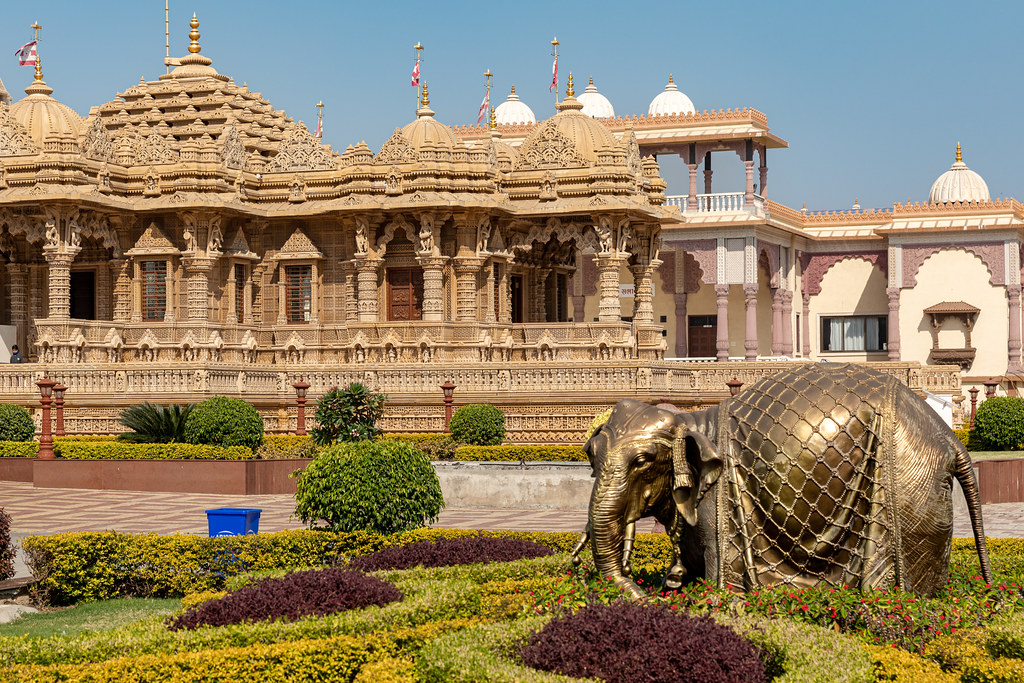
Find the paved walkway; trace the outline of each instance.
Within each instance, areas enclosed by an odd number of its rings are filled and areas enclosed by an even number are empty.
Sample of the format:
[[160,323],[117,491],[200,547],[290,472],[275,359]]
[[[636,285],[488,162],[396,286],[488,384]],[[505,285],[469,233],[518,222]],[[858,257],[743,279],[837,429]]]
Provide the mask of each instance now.
[[[258,508],[262,510],[259,527],[261,532],[272,532],[287,529],[301,529],[304,525],[294,517],[294,498],[290,495],[244,496],[33,488],[32,483],[0,482],[0,506],[12,517],[12,533],[19,539],[27,535],[82,531],[114,530],[131,533],[187,533],[206,534],[208,530],[205,510],[219,507]],[[462,509],[444,509],[435,527],[468,529],[550,531],[582,531],[588,514],[583,510],[521,509]],[[986,533],[989,537],[1024,537],[1024,503],[983,505]],[[971,537],[969,520],[964,516],[955,520],[954,536]],[[662,529],[651,518],[637,523],[638,534]],[[19,564],[19,576],[26,573],[23,565]]]

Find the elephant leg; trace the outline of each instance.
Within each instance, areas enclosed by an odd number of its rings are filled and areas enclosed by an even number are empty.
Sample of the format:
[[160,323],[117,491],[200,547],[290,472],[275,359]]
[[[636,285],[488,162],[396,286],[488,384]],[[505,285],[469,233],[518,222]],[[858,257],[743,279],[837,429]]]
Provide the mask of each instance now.
[[586,545],[590,537],[591,529],[590,523],[588,522],[572,550],[571,555],[571,559],[573,566],[579,566],[581,562],[579,555]]

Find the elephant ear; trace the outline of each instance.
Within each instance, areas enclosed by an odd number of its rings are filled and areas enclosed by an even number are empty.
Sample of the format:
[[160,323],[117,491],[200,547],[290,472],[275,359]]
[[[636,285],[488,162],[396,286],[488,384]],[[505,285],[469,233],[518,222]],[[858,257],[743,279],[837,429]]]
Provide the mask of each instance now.
[[707,437],[684,422],[678,422],[674,430],[673,437],[673,476],[672,495],[678,511],[689,525],[694,526],[697,522],[697,508],[708,490],[718,479],[723,469],[722,461],[715,447]]

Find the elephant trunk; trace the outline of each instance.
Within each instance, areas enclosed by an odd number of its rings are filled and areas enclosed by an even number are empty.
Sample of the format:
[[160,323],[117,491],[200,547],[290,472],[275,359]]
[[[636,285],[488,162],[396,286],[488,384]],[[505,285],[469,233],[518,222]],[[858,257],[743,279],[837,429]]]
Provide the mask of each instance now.
[[626,510],[627,497],[625,484],[621,477],[602,477],[602,481],[596,486],[591,499],[589,521],[592,549],[596,567],[602,576],[610,579],[632,599],[641,599],[646,597],[644,591],[626,575],[624,568],[627,529]]
[[993,582],[982,518],[980,496],[978,484],[970,457],[966,449],[958,439],[953,439],[953,445],[956,449],[956,460],[954,473],[961,486],[968,508],[982,575],[986,582],[990,584]]

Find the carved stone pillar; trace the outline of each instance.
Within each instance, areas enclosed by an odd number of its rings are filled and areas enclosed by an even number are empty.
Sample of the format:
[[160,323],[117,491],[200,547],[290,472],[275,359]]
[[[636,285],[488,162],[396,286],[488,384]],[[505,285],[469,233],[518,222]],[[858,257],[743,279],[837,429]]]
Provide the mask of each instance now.
[[756,360],[758,353],[757,320],[757,302],[758,284],[744,284],[743,289],[745,297],[745,336],[744,340],[745,360]]
[[724,284],[715,285],[716,300],[717,304],[716,355],[716,360],[720,362],[728,361],[729,357],[729,336],[728,313],[728,302],[730,285]]
[[712,175],[713,173],[711,165],[711,153],[707,152],[705,155],[704,166],[704,194],[712,194]]
[[507,260],[502,265],[500,272],[500,280],[498,286],[498,294],[499,298],[498,305],[499,311],[498,318],[498,322],[505,324],[511,324],[511,302],[509,269],[511,262]]
[[[112,288],[113,274],[112,267],[105,268],[99,267],[96,272],[96,318],[99,320],[109,321],[113,319],[112,312],[113,293]],[[108,261],[108,266],[113,263]]]
[[250,325],[254,324],[254,305],[253,286],[254,276],[250,273],[245,279],[243,285],[243,302],[244,310],[242,319],[244,324]]
[[754,163],[753,159],[748,161],[744,161],[746,181],[744,202],[745,206],[750,206],[753,204],[754,190]]
[[599,322],[619,322],[621,318],[621,311],[619,295],[619,271],[623,258],[608,254],[599,254],[595,259],[599,273],[598,279],[599,307]]
[[495,268],[493,263],[489,264],[485,264],[485,275],[483,284],[485,292],[482,298],[485,302],[485,308],[483,318],[485,322],[493,324],[497,321],[496,309],[498,305],[496,298],[496,287]]
[[900,361],[899,311],[900,287],[888,287],[886,291],[888,299],[887,344],[888,356],[888,360],[893,361]]
[[772,338],[771,353],[774,355],[782,355],[782,299],[783,290],[780,288],[775,288],[772,292]]
[[44,250],[44,257],[48,265],[48,318],[65,320],[70,318],[70,266],[74,259],[75,253]]
[[586,322],[585,306],[586,298],[585,296],[574,296],[572,297],[573,313],[573,320],[578,323],[581,322]]
[[762,198],[767,198],[766,191],[767,175],[768,167],[764,165],[759,166],[759,193]]
[[632,315],[635,323],[648,324],[654,323],[652,275],[661,261],[655,261],[644,265],[636,265],[629,267],[634,277],[634,303]]
[[209,275],[215,259],[208,257],[202,257],[192,256],[183,258],[184,267],[188,277],[187,290],[187,318],[191,321],[204,321],[209,319]]
[[793,292],[789,290],[782,290],[782,354],[786,356],[792,356],[794,352],[793,335],[793,315],[792,308]]
[[[810,338],[810,314],[809,310],[810,294],[805,291],[802,294],[802,319],[801,323],[802,331],[802,354],[805,358],[809,358],[811,353]],[[890,322],[892,313],[890,308]],[[890,355],[892,353],[890,345]],[[890,343],[891,345],[891,335],[890,337]]]
[[1007,285],[1006,289],[1009,303],[1008,314],[1009,331],[1008,336],[1008,362],[1007,373],[1020,374],[1022,370],[1021,359],[1021,285]]
[[344,305],[346,323],[358,321],[358,304],[356,292],[356,268],[355,261],[351,260],[346,260],[341,263],[343,279]]
[[532,298],[533,308],[531,315],[531,322],[547,322],[547,298],[548,294],[547,279],[553,269],[547,268],[536,268],[534,271],[534,286]]
[[379,322],[378,283],[378,277],[379,269],[385,260],[376,258],[356,258],[357,278],[358,316],[359,322]]
[[478,257],[456,257],[454,263],[456,278],[456,320],[463,321],[477,321],[477,277],[480,269],[483,264],[483,259]]
[[676,295],[675,300],[675,319],[676,331],[675,354],[678,357],[683,358],[687,357],[688,353],[687,300],[687,293],[683,291]]
[[689,192],[687,204],[687,210],[697,210],[697,176],[698,164],[694,163],[692,164],[687,164],[689,175]]
[[9,286],[9,300],[11,308],[11,324],[16,327],[17,343],[23,351],[23,356],[27,357],[31,351],[27,346],[27,335],[29,323],[28,287],[29,273],[29,267],[23,264],[9,263],[7,267]]
[[[142,318],[141,285],[141,272],[138,261],[135,260],[131,263],[132,279],[129,292],[131,322],[141,322]],[[167,292],[168,292],[167,310],[171,308],[170,301],[170,289],[168,284]]]
[[424,290],[422,306],[422,321],[442,321],[444,317],[444,303],[443,270],[447,257],[421,256],[416,259],[423,269],[423,276]]

